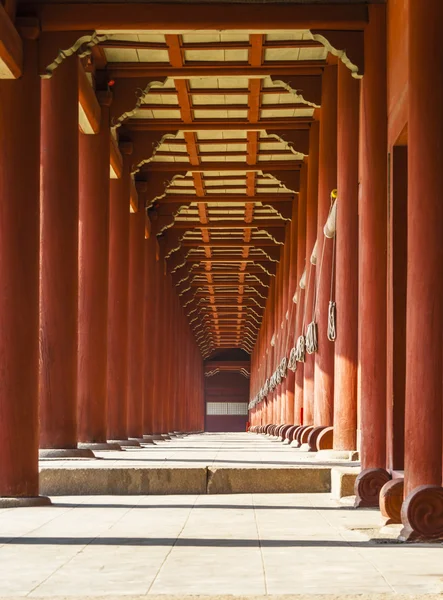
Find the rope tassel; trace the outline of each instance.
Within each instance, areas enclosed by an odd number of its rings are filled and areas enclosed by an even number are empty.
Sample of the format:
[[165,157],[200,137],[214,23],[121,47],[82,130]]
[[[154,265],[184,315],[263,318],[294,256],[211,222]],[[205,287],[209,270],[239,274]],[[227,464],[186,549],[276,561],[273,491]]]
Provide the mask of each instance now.
[[290,354],[288,363],[287,368],[293,372],[295,372],[297,368],[296,348],[292,348]]
[[316,352],[318,348],[318,337],[317,324],[313,320],[308,326],[306,336],[306,350],[308,354],[312,354]]
[[297,340],[297,342],[295,352],[295,357],[297,362],[300,362],[304,363],[305,361],[305,338],[302,334]]
[[336,339],[336,304],[334,301],[330,301],[328,311],[328,329],[327,336],[329,341],[334,342]]

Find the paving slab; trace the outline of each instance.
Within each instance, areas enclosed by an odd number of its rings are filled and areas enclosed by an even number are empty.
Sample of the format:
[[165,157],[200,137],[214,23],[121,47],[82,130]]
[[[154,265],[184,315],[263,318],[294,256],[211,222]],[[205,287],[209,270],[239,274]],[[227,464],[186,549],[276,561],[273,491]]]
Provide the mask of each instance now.
[[380,513],[373,509],[355,510],[341,505],[328,494],[289,494],[192,495],[176,496],[79,496],[54,497],[52,507],[0,509],[0,597],[83,598],[123,599],[149,597],[165,600],[196,596],[262,598],[266,596],[313,599],[321,593],[333,598],[359,594],[359,600],[391,599],[400,600],[403,593],[418,599],[424,594],[443,594],[443,546],[439,544],[399,544],[388,535],[375,540],[373,533],[379,531]]

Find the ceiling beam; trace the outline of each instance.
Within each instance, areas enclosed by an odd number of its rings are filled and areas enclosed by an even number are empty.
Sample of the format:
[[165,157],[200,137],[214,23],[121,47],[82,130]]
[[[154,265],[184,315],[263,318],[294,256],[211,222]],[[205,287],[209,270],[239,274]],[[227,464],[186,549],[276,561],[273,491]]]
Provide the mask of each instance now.
[[[297,160],[289,161],[262,161],[252,164],[237,162],[206,162],[200,165],[194,165],[190,163],[178,162],[153,162],[142,165],[141,172],[153,172],[157,171],[164,172],[197,172],[226,171],[288,171],[299,170],[303,164],[303,161]],[[177,197],[177,202],[181,199]]]
[[12,21],[6,11],[2,3],[0,1],[0,79],[17,79],[22,75],[23,67],[23,52],[22,41],[20,36]]
[[324,68],[327,64],[325,60],[319,61],[294,61],[277,65],[274,61],[259,67],[251,66],[247,63],[228,63],[224,62],[212,63],[205,62],[194,64],[186,64],[182,67],[158,64],[151,65],[141,62],[108,62],[106,72],[111,79],[119,79],[137,77],[168,77],[186,79],[202,77],[258,77],[263,78],[267,77],[292,76],[300,75],[307,76],[321,76]]
[[228,130],[245,131],[290,130],[309,130],[310,124],[314,119],[307,117],[302,118],[280,119],[263,119],[256,123],[250,123],[244,120],[236,120],[222,119],[209,121],[205,120],[198,120],[191,123],[184,123],[180,120],[140,119],[133,119],[126,122],[123,130],[132,131],[155,131],[176,132],[177,130],[184,131],[209,131]]
[[283,193],[271,194],[261,193],[254,196],[229,194],[214,194],[208,193],[203,197],[201,197],[196,195],[172,194],[164,196],[158,199],[159,203],[164,204],[181,202],[197,203],[225,203],[240,204],[253,202],[255,203],[260,202],[264,204],[268,201],[277,202],[289,202],[295,200],[296,198],[295,194],[287,193]]
[[87,3],[83,4],[71,3],[54,4],[50,3],[39,6],[39,15],[42,31],[82,31],[86,30],[145,31],[195,32],[199,30],[218,29],[257,31],[302,29],[351,30],[363,29],[368,21],[368,6],[360,4],[333,4],[325,2],[316,4],[270,3],[255,4],[251,7],[251,3],[230,5],[210,3],[208,4],[194,3],[172,4],[168,3]]
[[173,228],[193,230],[194,229],[200,229],[204,227],[211,229],[244,229],[246,228],[253,229],[281,227],[285,227],[287,221],[280,219],[274,219],[268,220],[262,219],[264,220],[255,220],[247,224],[242,221],[238,220],[237,221],[231,220],[212,221],[207,224],[203,225],[198,221],[185,220],[187,221],[175,220],[172,226]]

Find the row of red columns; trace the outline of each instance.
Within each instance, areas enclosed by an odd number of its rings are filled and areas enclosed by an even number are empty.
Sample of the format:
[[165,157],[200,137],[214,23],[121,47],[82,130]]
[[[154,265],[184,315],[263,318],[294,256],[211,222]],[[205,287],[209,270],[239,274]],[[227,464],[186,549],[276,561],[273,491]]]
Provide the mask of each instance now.
[[131,143],[121,144],[123,163],[121,178],[110,180],[110,138],[109,107],[112,99],[109,92],[97,93],[101,108],[100,132],[91,136],[78,131],[78,58],[65,59],[50,79],[40,81],[37,62],[37,39],[24,39],[25,72],[19,80],[0,80],[2,159],[0,166],[0,274],[3,290],[0,300],[0,432],[0,495],[9,498],[38,498],[38,452],[93,456],[92,449],[120,448],[115,444],[132,445],[148,436],[178,431],[194,431],[203,429],[203,363],[161,255],[155,236],[146,237],[145,201],[150,182],[140,184],[138,211],[130,213],[131,175]]
[[[393,360],[387,352],[387,322],[388,210],[386,8],[372,5],[364,37],[365,69],[363,81],[354,80],[344,65],[325,67],[319,137],[315,125],[311,129],[310,153],[307,162],[307,190],[302,180],[298,201],[297,237],[292,228],[290,244],[298,243],[297,285],[302,265],[307,270],[306,315],[303,332],[311,318],[313,285],[309,260],[315,240],[318,244],[316,301],[321,311],[317,316],[319,335],[319,350],[299,365],[294,376],[287,377],[286,386],[294,389],[293,419],[284,422],[297,425],[333,426],[333,446],[336,451],[360,449],[362,470],[356,482],[357,506],[381,505],[384,516],[403,524],[402,539],[443,539],[442,410],[442,352],[443,288],[437,273],[441,267],[443,250],[441,239],[443,172],[438,159],[443,141],[442,113],[443,83],[440,76],[443,55],[438,24],[443,17],[443,7],[436,0],[409,0],[409,103],[408,136],[406,354],[404,453],[404,481],[392,470],[387,445],[393,434],[387,427],[398,427],[386,417],[392,414],[393,397],[387,398],[387,360]],[[334,345],[325,340],[331,265],[331,244],[321,235],[329,207],[328,195],[335,184],[338,189],[335,260],[335,294],[337,317],[337,337]],[[266,361],[270,336],[260,333],[253,353],[251,397],[258,392],[282,357],[276,356],[273,362]],[[272,420],[266,406],[276,401],[275,391],[252,409],[252,426],[283,422]],[[267,304],[262,331],[272,329],[272,304]],[[298,316],[293,339],[303,333]],[[301,397],[303,401],[303,416],[299,412]],[[302,299],[303,290],[298,289],[298,300]],[[285,265],[280,264],[279,271],[284,273]],[[291,351],[288,344],[282,353]]]

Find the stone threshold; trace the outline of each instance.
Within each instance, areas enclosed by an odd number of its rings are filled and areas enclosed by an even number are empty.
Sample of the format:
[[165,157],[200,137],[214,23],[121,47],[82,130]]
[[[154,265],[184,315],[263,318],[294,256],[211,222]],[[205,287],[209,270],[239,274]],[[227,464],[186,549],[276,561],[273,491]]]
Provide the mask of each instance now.
[[[46,466],[40,470],[40,493],[50,496],[105,495],[158,495],[264,493],[325,493],[331,491],[331,480],[340,480],[331,474],[333,467],[323,466],[297,466],[284,468],[238,467],[130,467],[106,466],[102,465],[83,467],[79,466],[55,467]],[[346,495],[336,489],[334,496]],[[360,470],[355,467],[355,478]]]

